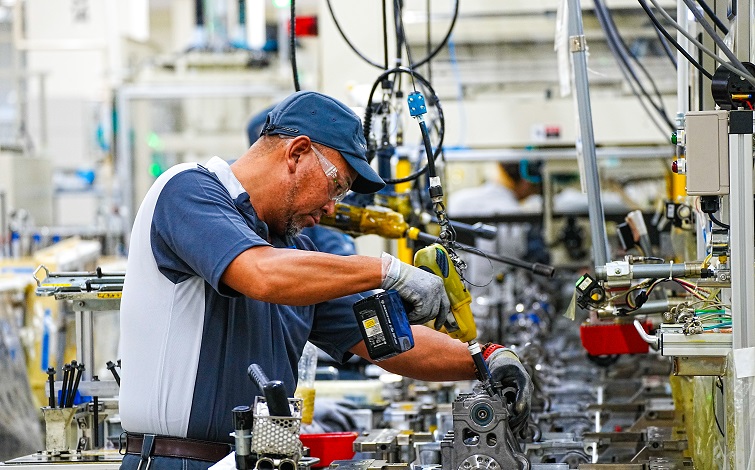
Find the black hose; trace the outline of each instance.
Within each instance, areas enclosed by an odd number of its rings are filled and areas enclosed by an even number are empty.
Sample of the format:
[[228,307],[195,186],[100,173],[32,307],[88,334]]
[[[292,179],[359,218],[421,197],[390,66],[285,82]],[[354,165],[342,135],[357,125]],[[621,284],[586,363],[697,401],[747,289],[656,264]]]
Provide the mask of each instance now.
[[665,110],[661,109],[663,104],[661,94],[652,78],[646,69],[636,56],[630,53],[626,44],[619,34],[618,29],[608,8],[602,0],[595,0],[596,5],[601,11],[606,26],[611,33],[614,39],[613,43],[622,60],[626,65],[628,71],[631,73],[632,77],[638,85],[647,99],[653,102],[649,95],[645,90],[630,64],[627,58],[631,58],[649,80],[654,92],[660,103],[659,105],[653,105],[656,109],[667,121],[670,125],[670,121],[667,116]]
[[[635,94],[642,103],[642,100],[632,84],[633,81],[640,92],[648,101],[669,128],[670,130],[674,130],[675,126],[668,116],[663,106],[659,91],[657,87],[647,71],[638,60],[627,52],[627,47],[621,38],[610,14],[602,0],[594,0],[596,15],[606,35],[609,47],[612,51],[627,81]],[[628,57],[631,57],[648,78],[655,93],[660,103],[656,103],[645,88],[629,62]]]
[[[448,29],[443,39],[437,47],[429,54],[414,64],[415,68],[421,66],[435,57],[445,46],[452,33],[459,14],[459,0],[455,0],[454,7],[454,12]],[[377,68],[383,69],[385,67],[370,59],[357,49],[345,34],[336,18],[331,4],[331,0],[325,0],[332,19],[339,33],[351,50],[367,63]]]
[[665,54],[669,59],[673,65],[676,71],[678,67],[677,59],[669,43],[660,31],[654,26],[654,29],[656,34]]
[[724,35],[728,34],[729,30],[728,29],[704,0],[696,0],[697,2],[708,16],[709,16],[714,23],[724,34]]
[[289,36],[290,40],[290,59],[292,70],[295,92],[301,91],[298,74],[296,59],[296,54],[295,41],[296,37],[295,28],[295,0],[290,0],[290,32]]
[[718,47],[731,62],[731,65],[740,71],[749,74],[749,72],[742,63],[723,41],[715,31],[713,27],[707,21],[699,10],[695,6],[694,2],[691,0],[683,0],[686,5],[695,17],[698,22]]
[[[433,104],[436,109],[439,122],[438,139],[437,145],[432,157],[434,161],[442,153],[445,130],[445,121],[442,108],[439,100],[434,90],[428,81],[420,74],[405,67],[395,67],[384,72],[378,76],[372,86],[366,108],[363,126],[365,139],[369,143],[369,135],[371,132],[373,108],[373,100],[374,94],[378,86],[387,78],[391,75],[404,73],[412,75],[426,90],[429,96],[427,99],[428,104]],[[383,179],[388,184],[397,184],[412,181],[416,179],[427,171],[427,165],[424,165],[421,169],[406,177],[395,179]],[[375,155],[368,150],[368,161]]]
[[637,0],[643,9],[655,26],[658,32],[660,32],[687,60],[691,64],[703,75],[712,81],[712,75],[680,45],[660,23],[658,19],[649,7],[646,0]]
[[722,222],[715,217],[714,214],[710,213],[708,215],[712,222],[716,225],[729,231],[730,227],[729,225]]
[[[382,10],[383,32],[383,38],[384,60],[384,69],[387,70],[390,66],[389,62],[388,47],[388,41],[387,18],[387,0],[382,0]],[[332,15],[332,9],[331,12]]]

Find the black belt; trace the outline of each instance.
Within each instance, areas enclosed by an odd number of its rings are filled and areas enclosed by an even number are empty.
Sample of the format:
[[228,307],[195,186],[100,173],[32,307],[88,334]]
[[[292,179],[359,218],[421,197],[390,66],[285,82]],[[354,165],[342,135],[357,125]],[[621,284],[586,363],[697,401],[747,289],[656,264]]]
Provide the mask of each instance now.
[[232,451],[231,445],[222,443],[183,438],[126,433],[125,454],[141,455],[143,460],[153,456],[184,458],[212,462],[219,462]]

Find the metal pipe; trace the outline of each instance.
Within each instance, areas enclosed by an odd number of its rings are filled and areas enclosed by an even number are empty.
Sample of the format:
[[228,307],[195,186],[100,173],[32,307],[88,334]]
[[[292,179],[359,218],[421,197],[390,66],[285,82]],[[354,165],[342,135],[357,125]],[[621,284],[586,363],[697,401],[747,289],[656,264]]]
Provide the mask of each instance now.
[[[755,209],[753,202],[753,153],[752,130],[746,134],[730,134],[729,139],[729,160],[731,180],[730,200],[731,296],[733,334],[732,337],[734,350],[745,350],[755,346],[755,321],[752,317],[752,312],[755,307],[755,292],[752,287],[755,283],[755,247],[753,243],[755,232],[751,215]],[[736,468],[745,468],[744,459],[751,454],[755,422],[752,411],[755,406],[749,390],[735,393],[741,397],[741,404],[734,418],[737,423],[734,441]],[[736,113],[746,113],[743,111],[732,111],[732,115]],[[740,10],[738,17],[747,12]]]
[[[629,265],[630,279],[640,279],[649,278],[653,279],[672,278],[690,278],[701,277],[705,274],[700,263],[665,263],[661,264],[649,264]],[[609,268],[604,265],[595,267],[596,278],[601,281],[607,281],[611,280],[608,272]]]
[[[689,98],[690,91],[689,89],[690,83],[689,66],[687,60],[681,52],[677,51],[677,118],[676,125],[679,130],[684,129],[684,117],[686,113],[690,109]],[[676,19],[682,28],[689,31],[689,24],[688,11],[683,1],[677,1]],[[676,38],[677,42],[685,51],[689,51],[689,40],[681,32],[677,31]]]
[[601,195],[592,121],[586,53],[587,49],[582,23],[581,6],[579,0],[568,0],[569,24],[569,35],[570,51],[572,52],[575,94],[580,127],[579,140],[577,144],[578,151],[581,143],[584,181],[588,196],[588,209],[592,239],[594,263],[595,267],[604,265],[608,260],[608,241],[605,227],[603,203]]
[[258,470],[272,470],[276,467],[274,461],[270,458],[267,457],[263,457],[258,459],[255,468]]
[[284,458],[280,460],[278,466],[278,470],[297,470],[298,466],[297,462],[292,459]]
[[682,299],[676,298],[675,299],[649,300],[639,308],[631,312],[631,315],[636,316],[668,312],[673,307],[682,303]]

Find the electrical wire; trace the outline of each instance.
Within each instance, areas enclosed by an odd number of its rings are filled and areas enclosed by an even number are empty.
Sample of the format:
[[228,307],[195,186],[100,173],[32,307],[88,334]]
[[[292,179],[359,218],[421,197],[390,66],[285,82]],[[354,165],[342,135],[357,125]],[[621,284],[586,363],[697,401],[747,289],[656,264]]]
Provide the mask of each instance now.
[[[634,300],[631,295],[635,291],[648,287],[644,292],[644,296],[646,300],[657,285],[666,282],[674,282],[680,286],[686,291],[698,299],[697,302],[689,304],[690,306],[699,303],[703,303],[710,302],[711,292],[704,288],[699,287],[682,279],[676,278],[662,278],[658,279],[645,279],[636,284],[624,292],[613,296],[607,299],[609,302],[624,296],[624,301],[631,308],[625,313],[629,313],[640,308],[643,304],[637,305],[635,296]],[[725,306],[724,304],[714,303],[710,305],[720,305]],[[677,311],[673,307],[672,311]]]
[[[433,153],[433,160],[437,159],[443,150],[443,144],[445,132],[445,120],[441,104],[434,90],[428,81],[420,74],[405,67],[396,67],[387,70],[377,77],[371,89],[366,107],[363,123],[365,139],[369,142],[369,136],[372,126],[373,104],[373,97],[378,86],[387,78],[392,75],[408,74],[412,74],[421,85],[425,88],[428,98],[428,104],[432,104],[435,108],[439,124],[438,131],[438,141],[436,145],[436,149]],[[396,184],[413,181],[428,171],[427,164],[420,169],[405,177],[396,179],[383,179],[388,184]]]
[[[614,34],[617,46],[620,46],[619,50],[622,51],[622,56],[626,64],[630,66],[629,62],[627,58],[633,59],[634,61],[647,78],[659,102],[660,109],[665,119],[669,121],[664,106],[663,108],[662,96],[654,80],[645,67],[636,55],[630,53],[629,49],[619,33],[610,11],[602,0],[600,0],[607,22]],[[634,78],[639,84],[641,83],[637,77]]]
[[[612,46],[612,50],[620,63],[623,63],[629,76],[634,80],[643,96],[647,99],[671,131],[675,130],[675,126],[669,118],[664,106],[661,95],[653,79],[637,57],[630,54],[626,45],[622,39],[606,5],[602,0],[595,0],[596,6],[596,12],[600,13],[601,24],[608,35],[612,38],[609,42],[609,46]],[[633,59],[650,83],[657,98],[657,102],[654,101],[647,92],[629,62],[629,58]],[[625,78],[629,79],[625,73]]]
[[[459,0],[455,0],[454,5],[454,9],[450,24],[443,39],[433,51],[425,57],[415,63],[413,67],[420,67],[435,57],[445,46],[454,28],[459,15]],[[326,0],[326,4],[330,13],[332,19],[337,30],[350,49],[364,61],[373,66],[380,69],[384,69],[383,66],[373,61],[355,47],[345,34],[336,17],[330,0]],[[430,17],[426,20],[430,21]]]
[[414,74],[415,65],[412,58],[410,47],[406,38],[403,21],[403,15],[402,4],[403,0],[394,0],[394,9],[396,20],[397,43],[399,48],[403,44],[406,50],[409,67],[408,68],[412,81],[412,85],[413,91],[417,91]]
[[721,391],[721,395],[724,396],[723,382],[720,377],[712,377],[712,385],[713,387],[711,399],[713,410],[714,419],[717,427],[722,437],[726,437],[725,436],[724,430],[719,422],[718,417],[716,410],[716,393],[715,389],[717,388]]
[[708,215],[711,221],[718,226],[727,230],[729,231],[730,227],[729,225],[724,223],[719,220],[711,213],[708,214]]
[[755,77],[748,73],[742,71],[719,57],[712,51],[701,43],[678,23],[658,4],[657,0],[651,0],[657,11],[683,35],[694,45],[701,51],[726,68],[738,76],[742,77],[747,80],[752,84],[755,85]]
[[[382,0],[382,11],[383,33],[383,37],[384,59],[384,68],[386,71],[389,67],[388,41],[387,16],[387,0]],[[332,9],[331,12],[332,15]]]
[[670,45],[668,41],[662,33],[658,28],[654,26],[654,30],[656,34],[665,54],[672,64],[673,64],[675,71],[678,67],[678,63],[677,58],[675,54],[672,50]]
[[742,63],[723,41],[703,15],[698,9],[693,1],[694,0],[683,0],[685,4],[695,17],[698,22],[713,40],[719,48],[727,57],[736,68],[745,73],[749,73]]
[[660,23],[658,19],[652,11],[645,0],[638,0],[641,6],[655,26],[657,31],[661,33],[666,39],[669,42],[686,58],[688,62],[694,66],[698,71],[712,81],[712,74],[703,68],[703,66],[688,53],[668,32]]
[[718,17],[715,13],[705,1],[706,0],[696,0],[697,2],[705,12],[711,19],[720,30],[726,35],[730,32],[728,29]]
[[289,35],[290,41],[289,45],[290,49],[290,59],[292,70],[295,92],[301,91],[298,74],[296,59],[295,36],[296,36],[295,29],[295,0],[290,0],[290,33]]
[[[637,59],[628,52],[628,48],[621,38],[615,25],[608,9],[601,0],[594,0],[596,15],[601,26],[605,33],[609,47],[613,54],[626,81],[632,90],[652,119],[653,115],[642,100],[643,96],[656,111],[661,119],[664,121],[669,130],[673,131],[675,127],[665,111],[660,93],[655,83],[647,71]],[[651,97],[643,85],[629,61],[630,56],[644,73],[651,84],[658,99],[658,103]],[[659,128],[662,133],[666,133],[664,130]]]

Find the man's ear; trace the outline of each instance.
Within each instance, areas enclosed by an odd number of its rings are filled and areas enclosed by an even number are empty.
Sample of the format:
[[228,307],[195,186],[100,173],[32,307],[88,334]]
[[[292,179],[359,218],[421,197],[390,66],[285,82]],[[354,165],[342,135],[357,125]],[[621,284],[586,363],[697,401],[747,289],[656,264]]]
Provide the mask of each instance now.
[[300,160],[301,156],[309,150],[311,146],[311,142],[308,136],[298,136],[288,143],[288,144],[285,148],[285,156],[287,164],[291,173],[295,172]]

